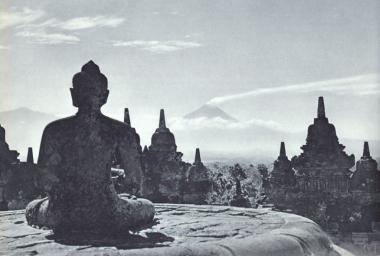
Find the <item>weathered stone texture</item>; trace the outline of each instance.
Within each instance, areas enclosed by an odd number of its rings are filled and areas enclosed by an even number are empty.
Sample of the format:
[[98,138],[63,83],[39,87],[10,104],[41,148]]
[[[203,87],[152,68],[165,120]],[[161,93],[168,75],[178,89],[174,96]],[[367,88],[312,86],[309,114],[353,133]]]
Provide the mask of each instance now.
[[199,256],[219,255],[224,256],[268,255],[277,256],[298,256],[305,255],[334,256],[341,255],[336,252],[337,247],[333,245],[327,235],[313,222],[305,218],[295,215],[272,211],[268,209],[251,209],[222,206],[205,206],[158,204],[155,208],[159,224],[149,229],[133,234],[121,234],[116,236],[96,237],[75,235],[64,238],[55,236],[48,230],[35,229],[25,224],[24,211],[9,211],[0,213],[0,254],[12,256],[19,255],[102,255],[145,255],[165,256],[176,255]]

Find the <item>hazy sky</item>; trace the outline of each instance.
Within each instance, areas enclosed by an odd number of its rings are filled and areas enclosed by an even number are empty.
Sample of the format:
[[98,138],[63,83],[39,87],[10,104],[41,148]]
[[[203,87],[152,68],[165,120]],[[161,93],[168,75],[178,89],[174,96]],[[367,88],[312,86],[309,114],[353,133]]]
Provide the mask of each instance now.
[[[257,112],[265,112],[265,101],[269,106],[272,100],[280,97],[282,93],[313,91],[339,96],[341,92],[354,90],[357,98],[341,99],[346,103],[359,102],[359,112],[352,112],[351,121],[365,109],[378,112],[380,88],[379,78],[380,68],[380,0],[294,0],[290,1],[252,0],[197,0],[175,1],[165,0],[49,1],[21,1],[14,0],[0,2],[0,90],[1,96],[0,111],[26,106],[33,109],[61,116],[73,113],[69,91],[72,77],[90,59],[95,61],[109,80],[110,98],[104,111],[121,119],[124,107],[130,107],[133,122],[142,129],[148,121],[154,120],[152,127],[156,126],[159,109],[164,107],[170,117],[181,116],[197,108],[206,102],[228,106],[228,99],[242,100],[257,95],[263,96],[259,102],[264,102],[264,107]],[[247,104],[246,110],[236,107],[230,109],[241,119],[254,117],[248,115],[251,110]],[[314,114],[316,99],[311,102],[309,97],[290,99],[300,105],[308,103]],[[332,99],[329,104],[332,110],[339,103]],[[301,121],[307,125],[313,119],[311,115],[309,120]],[[380,124],[380,119],[374,119],[372,123]],[[342,113],[338,109],[335,113],[337,117]]]

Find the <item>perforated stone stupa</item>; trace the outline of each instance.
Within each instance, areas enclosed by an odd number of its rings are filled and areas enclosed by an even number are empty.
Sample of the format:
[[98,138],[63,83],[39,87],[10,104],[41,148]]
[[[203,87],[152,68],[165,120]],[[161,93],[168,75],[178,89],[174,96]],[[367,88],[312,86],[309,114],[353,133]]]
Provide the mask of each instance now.
[[[119,193],[127,193],[132,194],[141,193],[141,191],[137,191],[129,182],[131,180],[135,177],[130,176],[135,173],[126,171],[120,167],[122,164],[119,155],[115,155],[113,160],[111,173],[113,182],[115,186],[116,191]],[[136,148],[138,160],[132,162],[133,164],[132,168],[140,170],[142,169],[142,148],[140,142],[140,137],[135,128],[131,124],[131,120],[128,108],[124,108],[124,123],[127,125],[126,128],[131,139],[135,141],[134,144]]]
[[380,192],[380,172],[378,169],[378,163],[371,156],[368,142],[364,142],[363,153],[362,157],[356,162],[356,170],[353,174],[352,177],[351,190],[354,191],[358,190],[373,193]]
[[173,133],[166,126],[165,113],[163,109],[160,110],[159,126],[155,131],[151,139],[151,144],[149,148],[144,148],[143,156],[144,174],[144,196],[154,202],[165,202],[178,203],[182,201],[184,184],[186,171],[189,165],[181,160],[183,155],[181,152],[177,152],[177,147]]
[[292,169],[291,162],[288,158],[286,154],[285,143],[281,141],[280,152],[280,153],[277,159],[274,163],[274,166],[269,179],[270,183],[276,186],[294,186],[295,184],[295,177],[294,172]]
[[124,123],[128,125],[129,128],[131,133],[134,134],[136,142],[136,143],[138,146],[138,150],[141,154],[142,152],[142,148],[140,142],[140,137],[138,133],[137,133],[135,128],[131,126],[131,120],[128,107],[127,109],[126,107],[124,110]]
[[345,146],[339,143],[335,128],[333,124],[329,123],[328,119],[325,114],[324,98],[319,96],[318,103],[317,118],[314,118],[314,123],[309,126],[305,145],[301,147],[303,152],[298,156],[292,157],[292,165],[295,170],[298,177],[297,182],[300,189],[304,191],[348,191],[348,186],[349,170],[355,163],[354,155],[347,155],[344,151]]
[[188,170],[186,174],[186,180],[183,199],[184,203],[199,204],[206,204],[207,194],[212,191],[212,182],[209,176],[209,171],[204,165],[201,160],[200,151],[198,147],[196,150],[194,163],[192,165]]

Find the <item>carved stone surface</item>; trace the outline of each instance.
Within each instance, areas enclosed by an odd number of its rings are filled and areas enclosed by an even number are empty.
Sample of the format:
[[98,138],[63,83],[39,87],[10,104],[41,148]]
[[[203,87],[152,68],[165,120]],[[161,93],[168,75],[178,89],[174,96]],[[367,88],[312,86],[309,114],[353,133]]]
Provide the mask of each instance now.
[[338,256],[343,250],[335,246],[324,232],[313,222],[305,218],[295,215],[272,211],[268,209],[252,209],[223,206],[203,206],[159,204],[155,205],[156,213],[160,223],[152,228],[134,234],[104,237],[92,237],[74,236],[65,239],[55,236],[48,230],[35,229],[25,224],[24,211],[9,211],[0,213],[0,255],[7,255],[107,255],[144,255],[167,256],[176,255],[199,256],[219,255],[228,256],[264,255],[293,256],[315,255],[322,256]]
[[111,164],[116,155],[126,173],[132,173],[130,184],[136,187],[141,187],[141,162],[135,135],[127,124],[112,119],[102,114],[99,108],[106,103],[108,95],[107,78],[100,72],[99,68],[94,62],[90,61],[82,67],[81,72],[74,75],[71,92],[74,106],[79,108],[76,115],[55,121],[47,125],[43,133],[38,161],[39,170],[43,175],[45,188],[48,194],[48,198],[34,201],[29,204],[26,210],[26,217],[30,225],[46,226],[58,232],[63,231],[74,231],[115,232],[122,230],[134,229],[151,223],[154,215],[154,207],[148,200],[132,199],[118,196],[111,181]]

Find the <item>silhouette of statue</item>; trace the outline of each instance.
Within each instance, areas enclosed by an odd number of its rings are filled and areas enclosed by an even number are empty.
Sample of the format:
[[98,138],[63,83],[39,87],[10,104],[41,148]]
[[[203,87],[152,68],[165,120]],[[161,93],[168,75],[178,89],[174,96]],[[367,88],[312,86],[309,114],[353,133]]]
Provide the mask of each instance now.
[[38,161],[39,169],[42,173],[44,187],[48,194],[47,198],[34,200],[27,206],[26,217],[29,225],[43,226],[52,228],[55,233],[62,231],[116,232],[141,229],[153,225],[154,207],[152,203],[145,199],[139,199],[125,194],[117,195],[111,180],[111,164],[116,155],[123,169],[131,175],[130,185],[140,189],[142,174],[140,156],[137,143],[127,124],[112,119],[103,115],[100,109],[106,103],[109,92],[107,88],[107,78],[100,72],[99,68],[92,60],[82,67],[81,71],[73,77],[73,87],[71,93],[73,105],[79,109],[76,115],[55,121],[47,125],[43,133]]

